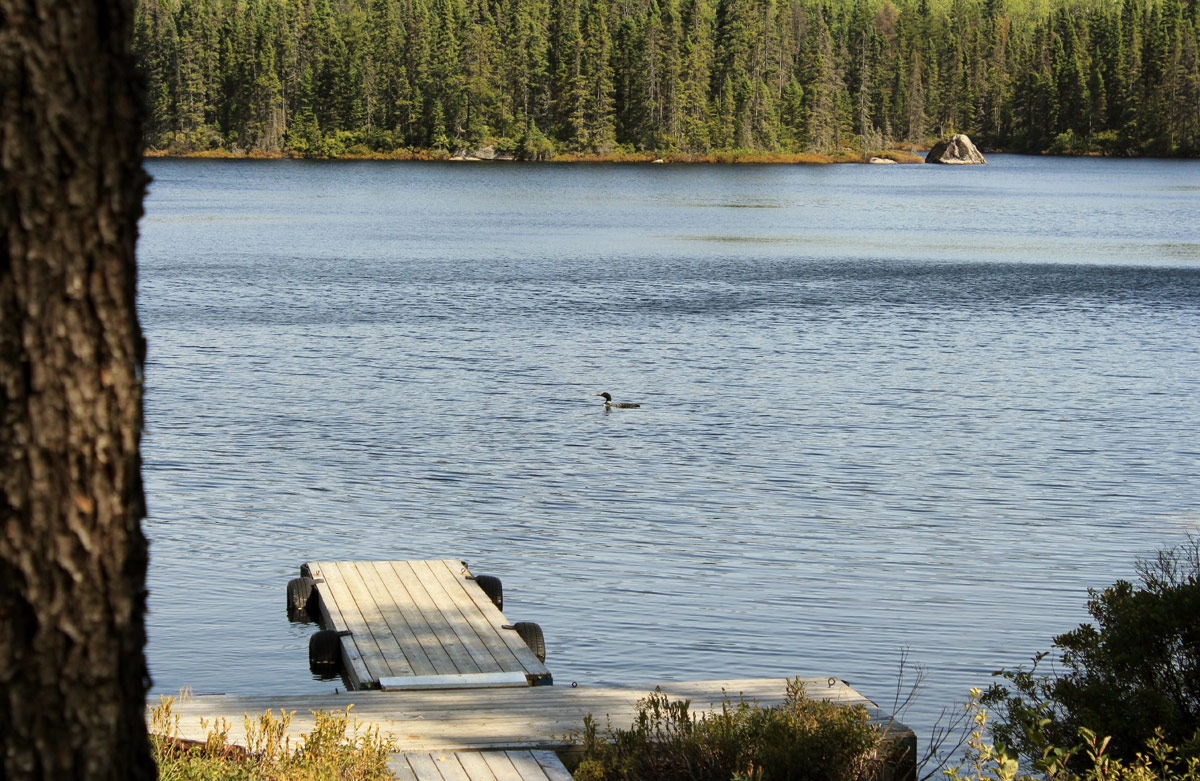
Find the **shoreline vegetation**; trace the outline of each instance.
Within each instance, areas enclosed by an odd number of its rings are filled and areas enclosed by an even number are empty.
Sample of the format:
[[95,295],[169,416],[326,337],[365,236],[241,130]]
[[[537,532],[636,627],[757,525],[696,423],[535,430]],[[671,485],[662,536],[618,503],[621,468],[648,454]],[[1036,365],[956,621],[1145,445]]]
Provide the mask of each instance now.
[[[160,781],[259,781],[371,781],[394,778],[388,768],[389,754],[400,749],[395,740],[360,722],[351,710],[314,712],[315,724],[312,730],[294,743],[286,734],[294,712],[281,711],[277,717],[270,709],[260,714],[244,714],[245,745],[234,744],[230,737],[230,724],[220,717],[208,726],[206,741],[185,740],[179,736],[179,716],[173,712],[175,697],[160,697],[159,705],[152,706],[148,728],[152,753],[158,768]],[[179,699],[190,699],[190,691],[184,690]]]
[[236,149],[303,158],[425,159],[494,143],[497,153],[525,160],[809,162],[838,161],[874,150],[911,147],[957,133],[967,134],[982,150],[1073,155],[1200,157],[1200,3],[1195,0],[136,0],[134,53],[146,85],[145,145],[177,155],[236,156]]
[[[541,161],[553,163],[637,163],[717,165],[730,164],[818,165],[848,163],[861,164],[919,164],[925,162],[923,157],[910,151],[894,149],[865,153],[847,149],[839,153],[789,153],[746,150],[738,150],[700,154],[667,154],[663,156],[642,152],[586,153],[566,153],[556,154]],[[513,156],[482,157],[471,154],[472,150],[453,153],[439,149],[399,149],[388,152],[368,151],[349,151],[338,155],[314,159],[337,160],[422,162],[483,162],[487,163],[530,162]],[[143,157],[150,159],[273,160],[314,158],[287,152],[266,152],[260,149],[247,151],[219,149],[191,152],[172,152],[167,150],[147,149]]]

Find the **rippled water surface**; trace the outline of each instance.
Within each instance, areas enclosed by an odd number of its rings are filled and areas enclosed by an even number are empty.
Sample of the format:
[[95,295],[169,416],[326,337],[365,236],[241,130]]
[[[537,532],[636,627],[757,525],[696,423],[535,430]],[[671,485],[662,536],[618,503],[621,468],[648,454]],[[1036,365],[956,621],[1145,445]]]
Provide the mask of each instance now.
[[[157,691],[331,692],[307,673],[308,628],[286,622],[283,587],[306,559],[457,558],[504,579],[507,616],[543,625],[557,683],[834,674],[883,704],[891,699],[901,648],[928,669],[929,682],[909,720],[922,733],[938,712],[1085,618],[1086,589],[1131,576],[1134,557],[1181,539],[1200,519],[1200,163],[996,157],[988,167],[893,166],[757,167],[154,161],[140,252],[142,323],[149,341],[144,452],[152,547],[149,657]],[[604,412],[598,392],[641,403],[641,410]]]

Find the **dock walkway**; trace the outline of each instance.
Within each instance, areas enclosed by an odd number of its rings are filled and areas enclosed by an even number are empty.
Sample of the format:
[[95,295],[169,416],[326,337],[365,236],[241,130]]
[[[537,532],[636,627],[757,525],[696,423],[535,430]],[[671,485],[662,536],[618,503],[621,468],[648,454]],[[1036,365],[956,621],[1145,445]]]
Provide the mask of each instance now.
[[[323,627],[310,642],[310,664],[327,664],[344,675],[350,692],[319,695],[205,695],[185,698],[173,704],[180,738],[203,741],[218,719],[227,723],[230,743],[246,744],[246,718],[270,711],[291,713],[286,736],[294,740],[314,730],[315,712],[350,711],[359,723],[394,739],[398,748],[388,765],[400,778],[415,781],[564,781],[571,777],[558,757],[578,751],[585,718],[591,716],[602,727],[628,728],[636,718],[638,704],[657,690],[672,700],[688,700],[692,714],[712,713],[744,701],[767,707],[785,702],[789,680],[777,678],[666,682],[639,686],[552,686],[540,628],[529,622],[510,624],[501,611],[503,596],[498,578],[472,575],[464,562],[446,559],[417,561],[308,562],[301,569],[301,577],[288,584],[289,617],[299,621],[316,618]],[[843,681],[832,677],[801,679],[808,697],[868,708],[872,720],[915,755],[915,736]],[[898,770],[897,777],[910,778],[915,767]]]
[[551,674],[520,634],[521,625],[510,623],[462,561],[452,560],[419,561],[310,562],[301,567],[302,577],[311,579],[315,601],[307,610],[317,614],[323,628],[340,636],[342,664],[349,686],[354,689],[484,688],[488,687],[544,685],[552,682]]
[[[340,711],[353,704],[352,715],[396,739],[401,753],[501,751],[568,751],[576,744],[586,716],[590,715],[600,724],[628,728],[634,721],[637,703],[655,691],[656,684],[627,687],[591,686],[558,686],[464,690],[427,690],[402,692],[355,691],[338,694],[267,696],[223,695],[196,696],[175,704],[173,711],[180,716],[180,737],[203,741],[206,733],[201,719],[211,724],[218,716],[230,721],[230,742],[239,743],[245,739],[241,713],[261,714],[266,710],[294,712],[287,734],[294,739],[314,728],[313,710]],[[657,687],[672,700],[687,699],[692,713],[711,713],[742,699],[765,706],[778,705],[786,699],[787,678],[658,682]],[[906,726],[892,723],[874,704],[843,681],[832,678],[803,678],[807,696],[843,704],[867,706],[874,722],[888,728],[899,740],[915,740]]]

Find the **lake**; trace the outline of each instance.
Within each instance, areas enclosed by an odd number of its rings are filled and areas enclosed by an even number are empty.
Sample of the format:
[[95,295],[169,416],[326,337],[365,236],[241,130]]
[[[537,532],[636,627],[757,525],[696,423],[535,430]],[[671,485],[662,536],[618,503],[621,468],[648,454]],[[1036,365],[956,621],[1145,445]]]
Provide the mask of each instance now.
[[[924,740],[935,715],[1086,619],[1086,590],[1133,576],[1134,561],[1200,527],[1200,162],[994,156],[987,167],[606,165],[154,160],[139,249],[141,318],[148,342],[144,463],[151,545],[148,657],[157,692],[329,692],[341,682],[316,680],[306,670],[309,627],[286,622],[283,587],[305,560],[457,558],[504,580],[506,616],[541,623],[557,684],[802,675],[839,677],[887,707],[903,648],[928,676],[909,722]],[[600,391],[642,409],[604,411]]]

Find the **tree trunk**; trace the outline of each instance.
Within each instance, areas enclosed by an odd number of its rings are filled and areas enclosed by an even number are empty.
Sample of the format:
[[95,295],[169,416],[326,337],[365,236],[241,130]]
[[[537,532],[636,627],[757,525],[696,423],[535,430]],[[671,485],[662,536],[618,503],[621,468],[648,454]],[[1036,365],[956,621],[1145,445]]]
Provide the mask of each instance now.
[[144,345],[136,315],[135,242],[146,178],[141,168],[141,90],[131,54],[132,0],[0,0],[0,729],[0,779],[139,779],[156,777],[143,718],[148,676],[143,652],[147,545],[139,524],[145,513],[140,468]]

